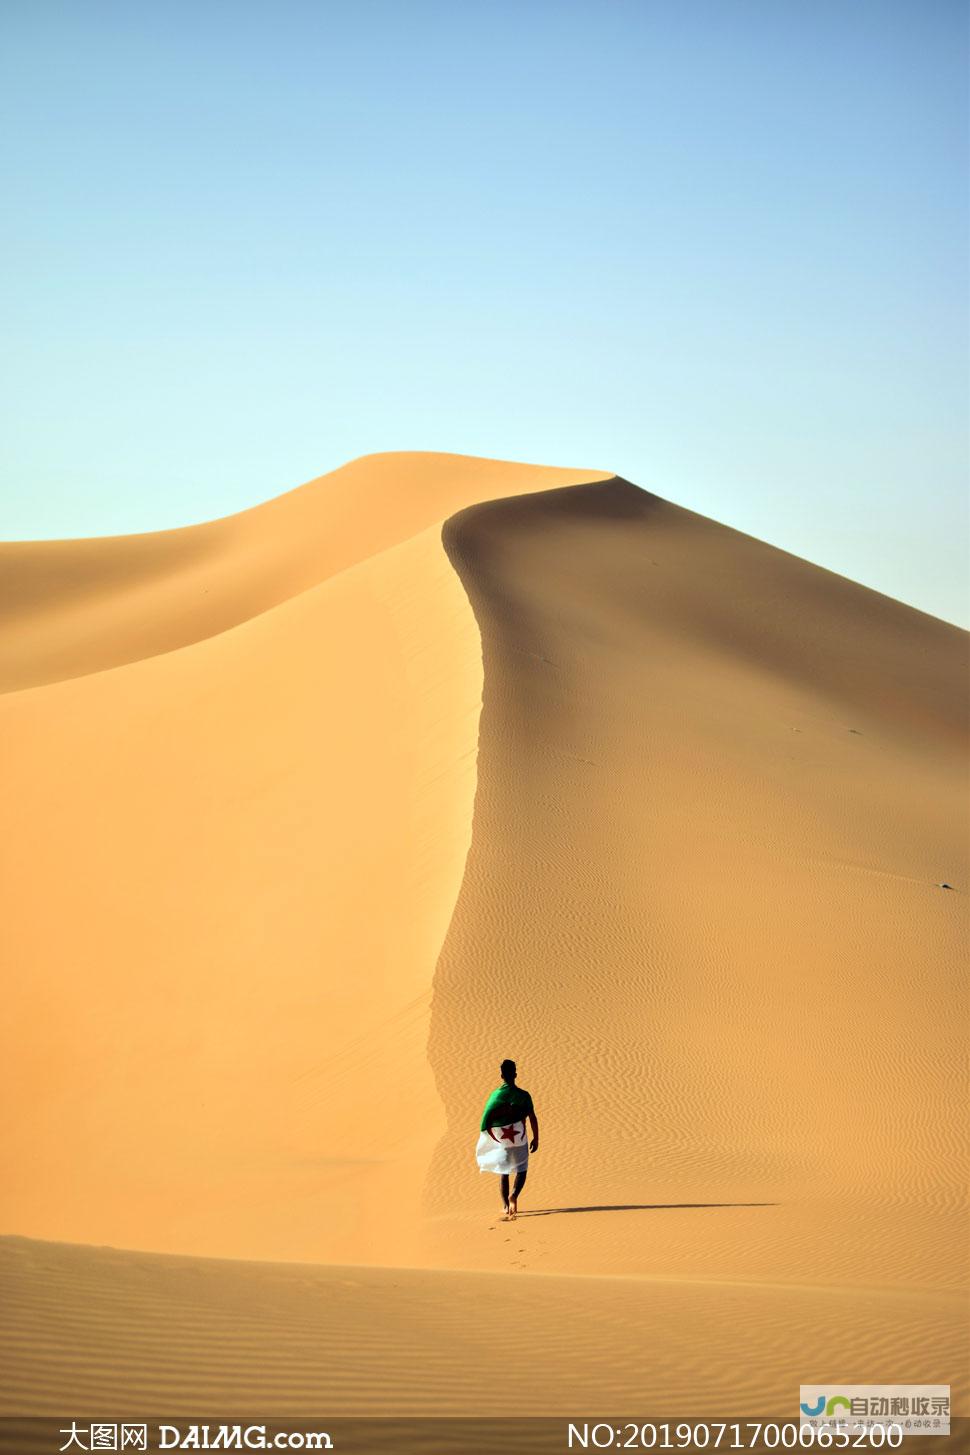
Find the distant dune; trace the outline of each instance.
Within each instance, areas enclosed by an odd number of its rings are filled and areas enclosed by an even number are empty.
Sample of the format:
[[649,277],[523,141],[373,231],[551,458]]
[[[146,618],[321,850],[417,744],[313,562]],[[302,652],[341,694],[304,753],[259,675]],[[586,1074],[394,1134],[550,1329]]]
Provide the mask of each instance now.
[[[967,633],[608,475],[446,455],[368,456],[255,509],[202,526],[141,536],[0,546],[6,1001],[0,1047],[6,1077],[0,1286],[31,1338],[19,1341],[5,1411],[38,1414],[122,1397],[262,1403],[263,1410],[484,1413],[480,1374],[494,1379],[511,1290],[534,1412],[647,1413],[796,1414],[797,1384],[819,1379],[948,1382],[966,1399],[967,1327],[959,1290],[966,1269]],[[479,1113],[506,1054],[535,1098],[542,1132],[517,1224],[498,1224],[498,1186],[472,1159]],[[293,1331],[289,1383],[270,1352],[282,1319]],[[227,1307],[246,1337],[226,1334]],[[66,1327],[75,1358],[57,1356]]]

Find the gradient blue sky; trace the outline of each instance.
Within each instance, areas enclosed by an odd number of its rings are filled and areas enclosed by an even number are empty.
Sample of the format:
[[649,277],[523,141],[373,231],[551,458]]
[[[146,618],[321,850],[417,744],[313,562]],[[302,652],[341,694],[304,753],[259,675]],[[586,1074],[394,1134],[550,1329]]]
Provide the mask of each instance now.
[[255,504],[364,452],[427,448],[615,471],[666,497],[948,619],[968,623],[967,9],[962,0],[490,0],[280,0],[276,3],[7,0],[2,15],[4,433],[0,535],[7,539],[131,532],[192,523]]

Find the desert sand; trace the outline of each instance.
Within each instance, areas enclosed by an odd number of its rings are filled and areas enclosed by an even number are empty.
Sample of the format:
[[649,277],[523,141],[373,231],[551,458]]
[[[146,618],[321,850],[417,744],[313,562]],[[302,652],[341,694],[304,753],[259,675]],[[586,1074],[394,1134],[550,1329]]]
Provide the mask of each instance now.
[[[531,1414],[796,1416],[800,1381],[947,1382],[966,1409],[967,633],[610,475],[448,455],[367,456],[263,505],[208,525],[126,538],[0,545],[5,1013],[0,1289],[9,1314],[4,1413],[179,1412],[488,1414],[511,1355],[529,1368],[516,1397]],[[501,1223],[497,1179],[479,1174],[473,1157],[479,1114],[506,1055],[535,1099],[542,1135],[516,1224]]]

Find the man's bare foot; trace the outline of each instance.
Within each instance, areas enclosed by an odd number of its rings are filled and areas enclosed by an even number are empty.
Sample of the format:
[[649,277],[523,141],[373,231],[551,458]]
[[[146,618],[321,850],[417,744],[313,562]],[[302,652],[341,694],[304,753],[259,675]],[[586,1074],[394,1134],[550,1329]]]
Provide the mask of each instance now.
[[510,1199],[508,1206],[508,1220],[515,1220],[517,1213],[517,1203],[516,1199]]
[[506,1221],[509,1220],[509,1204],[505,1203],[502,1217],[500,1220]]

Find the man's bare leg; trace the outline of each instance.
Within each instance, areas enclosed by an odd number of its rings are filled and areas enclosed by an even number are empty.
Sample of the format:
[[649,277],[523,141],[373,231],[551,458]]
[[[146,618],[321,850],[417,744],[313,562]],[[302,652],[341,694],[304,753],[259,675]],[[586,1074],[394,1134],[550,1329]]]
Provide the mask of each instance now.
[[501,1187],[503,1206],[503,1214],[506,1219],[509,1215],[509,1177],[506,1173],[501,1176]]
[[527,1173],[527,1168],[520,1168],[516,1174],[514,1185],[508,1203],[508,1215],[510,1220],[515,1219],[517,1212],[517,1200],[525,1184]]

